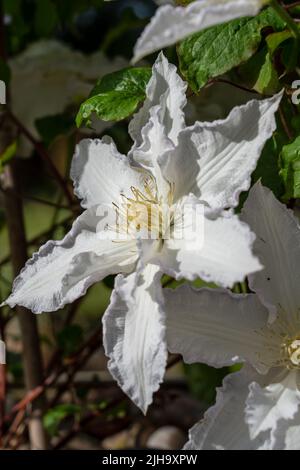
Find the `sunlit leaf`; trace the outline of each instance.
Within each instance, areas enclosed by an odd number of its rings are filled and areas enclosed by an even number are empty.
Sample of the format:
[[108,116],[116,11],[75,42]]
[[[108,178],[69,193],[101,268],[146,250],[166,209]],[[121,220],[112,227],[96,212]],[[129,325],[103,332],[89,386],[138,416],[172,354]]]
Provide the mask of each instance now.
[[81,406],[73,404],[63,404],[49,410],[44,416],[43,421],[45,427],[48,433],[52,436],[56,435],[59,429],[60,424],[65,418],[69,416],[73,416],[77,417],[81,412]]
[[292,198],[300,198],[300,136],[298,136],[292,143],[283,147],[281,154],[280,163],[281,167],[280,174],[283,179],[285,187],[285,193],[284,197],[287,201]]
[[151,76],[151,68],[127,68],[105,76],[101,78],[91,93],[90,97],[81,106],[75,122],[79,128],[83,124],[90,125],[92,113],[95,113],[99,119],[106,121],[119,121],[131,115],[136,109],[140,102],[144,101],[146,87]]
[[16,155],[17,147],[17,141],[13,141],[5,150],[0,156],[0,174],[2,173],[5,165]]
[[207,83],[211,79],[219,76],[246,61],[256,52],[261,42],[263,29],[267,27],[272,27],[275,31],[284,29],[285,24],[271,8],[268,8],[255,17],[249,17],[237,19],[224,24],[218,25],[191,36],[185,40],[179,45],[178,50],[181,71],[193,90],[197,91]]

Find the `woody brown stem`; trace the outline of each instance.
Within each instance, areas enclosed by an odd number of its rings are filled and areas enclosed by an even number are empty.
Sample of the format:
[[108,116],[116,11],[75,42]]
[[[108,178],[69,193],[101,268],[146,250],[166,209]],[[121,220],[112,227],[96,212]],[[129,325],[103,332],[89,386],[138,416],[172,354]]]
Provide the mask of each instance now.
[[[14,275],[17,276],[27,260],[27,255],[25,231],[23,215],[23,209],[21,201],[15,194],[15,189],[18,184],[15,163],[14,161],[5,168],[5,185],[4,202],[11,253],[11,259],[13,267]],[[16,309],[21,331],[23,347],[23,355],[24,375],[26,386],[28,392],[34,389],[43,382],[43,372],[42,361],[36,317],[29,311],[23,307],[18,306]],[[29,424],[29,430],[31,446],[34,449],[45,449],[47,446],[46,434],[43,428],[42,419],[43,410],[45,405],[45,399],[42,394],[31,406],[31,418]]]
[[[15,195],[19,193],[19,184],[15,159],[11,163],[6,166],[2,179],[2,184],[4,191],[4,207],[7,224],[11,255],[11,259],[14,275],[17,276],[27,260],[27,249],[22,202],[20,198]],[[29,311],[22,307],[17,307],[16,312],[18,316],[22,338],[23,348],[23,357],[24,375],[27,391],[33,390],[43,382],[43,370],[42,361],[36,317]],[[32,417],[29,422],[29,426],[30,444],[33,449],[47,449],[47,440],[42,421],[42,416],[45,403],[45,398],[42,394],[32,405],[31,412]],[[0,136],[0,155],[15,140],[17,132],[16,128],[6,117],[6,112],[4,112],[4,118]],[[3,1],[0,0],[0,54],[3,61],[7,60],[5,44]]]

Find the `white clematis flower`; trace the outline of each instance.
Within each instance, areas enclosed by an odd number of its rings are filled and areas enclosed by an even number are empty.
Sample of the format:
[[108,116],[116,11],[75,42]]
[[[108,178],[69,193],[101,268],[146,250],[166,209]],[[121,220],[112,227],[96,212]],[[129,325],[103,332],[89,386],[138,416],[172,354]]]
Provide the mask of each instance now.
[[[79,144],[73,161],[71,173],[75,186],[75,192],[81,200],[85,211],[75,223],[72,230],[62,241],[48,242],[28,263],[15,282],[12,293],[6,302],[11,306],[20,304],[36,312],[57,310],[85,293],[90,285],[113,273],[121,273],[116,279],[110,305],[103,319],[105,350],[110,359],[109,369],[122,388],[144,412],[163,378],[167,354],[165,335],[165,314],[161,283],[162,274],[166,273],[178,278],[213,280],[223,286],[232,286],[235,282],[243,280],[247,274],[261,269],[261,265],[251,251],[254,237],[247,225],[226,209],[237,205],[239,193],[250,186],[250,177],[265,143],[276,127],[275,118],[281,95],[262,101],[251,101],[247,105],[235,108],[225,120],[212,123],[197,123],[192,127],[185,127],[183,108],[186,103],[186,86],[173,67],[161,53],[153,67],[153,74],[147,89],[147,98],[143,106],[130,122],[130,131],[134,144],[128,157],[119,154],[111,139],[84,140]],[[199,207],[203,209],[202,227],[204,232],[203,243],[177,237],[181,229],[188,230]],[[178,208],[188,204],[190,210],[187,217],[176,219]],[[176,238],[168,236],[172,225],[176,225]],[[120,235],[126,235],[125,240],[120,240]],[[124,210],[127,216],[124,224]],[[103,217],[104,208],[108,213]]]
[[249,277],[250,287],[256,294],[234,295],[225,291],[204,289],[197,291],[185,285],[174,292],[168,291],[166,295],[168,343],[171,352],[181,353],[186,363],[203,362],[218,367],[244,361],[248,364],[241,372],[229,376],[225,379],[223,389],[218,391],[216,405],[207,412],[204,419],[191,430],[187,449],[264,450],[295,450],[300,448],[300,270],[300,227],[293,214],[274,197],[270,190],[257,183],[252,189],[244,209],[243,217],[258,236],[253,249],[264,265],[266,269]]
[[266,0],[197,0],[184,7],[167,4],[175,2],[160,2],[160,6],[137,42],[134,51],[133,63],[135,63],[147,55],[168,46],[174,44],[190,35],[198,32],[212,26],[230,21],[237,18],[247,16],[255,16],[266,2]]

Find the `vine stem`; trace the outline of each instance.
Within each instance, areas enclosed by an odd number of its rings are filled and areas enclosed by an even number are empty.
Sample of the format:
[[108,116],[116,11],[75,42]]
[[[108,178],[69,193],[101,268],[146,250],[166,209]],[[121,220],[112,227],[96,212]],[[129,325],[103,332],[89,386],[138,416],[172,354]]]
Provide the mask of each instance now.
[[[5,189],[4,204],[11,251],[11,259],[13,267],[14,275],[17,276],[27,260],[27,254],[22,202],[15,194],[14,190],[17,184],[17,174],[14,162],[5,167]],[[43,380],[43,371],[41,349],[40,349],[38,328],[36,318],[32,313],[23,307],[16,307],[16,311],[20,325],[23,345],[23,355],[24,373],[27,391],[29,391],[36,388]],[[42,417],[45,404],[45,397],[41,396],[34,404],[31,408],[32,413],[29,422],[29,430],[31,445],[33,449],[47,449],[47,439],[43,428]]]
[[277,0],[270,0],[270,5],[287,25],[293,34],[296,39],[299,40],[300,38],[300,32],[296,24],[293,19],[283,6],[279,4]]

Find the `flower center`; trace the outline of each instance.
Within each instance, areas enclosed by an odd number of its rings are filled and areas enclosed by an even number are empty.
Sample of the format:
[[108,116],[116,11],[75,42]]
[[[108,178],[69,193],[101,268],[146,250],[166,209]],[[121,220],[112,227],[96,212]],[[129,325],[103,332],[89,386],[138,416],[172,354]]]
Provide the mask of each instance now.
[[300,338],[296,338],[296,339],[286,341],[282,346],[284,355],[287,361],[287,367],[292,369],[296,368],[300,368]]
[[256,332],[264,338],[264,345],[263,352],[258,353],[258,356],[261,363],[269,368],[276,367],[282,367],[289,370],[296,369],[300,369],[300,322],[297,317],[294,322],[288,319],[284,312],[280,311],[278,317],[274,323]]
[[128,235],[134,237],[139,233],[143,238],[156,239],[163,239],[165,233],[172,223],[172,213],[170,209],[173,199],[173,188],[170,186],[167,204],[163,202],[162,197],[158,196],[157,184],[152,176],[148,176],[144,181],[144,187],[143,191],[134,187],[130,188],[132,196],[128,197],[123,194],[121,196],[122,201],[120,205],[115,205],[117,216],[117,229],[119,233]]

